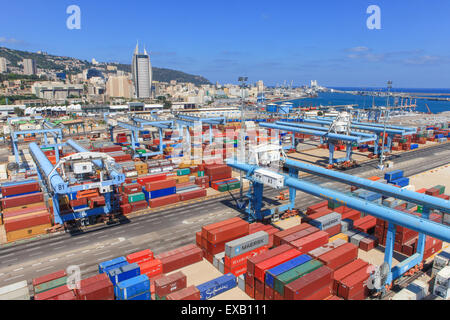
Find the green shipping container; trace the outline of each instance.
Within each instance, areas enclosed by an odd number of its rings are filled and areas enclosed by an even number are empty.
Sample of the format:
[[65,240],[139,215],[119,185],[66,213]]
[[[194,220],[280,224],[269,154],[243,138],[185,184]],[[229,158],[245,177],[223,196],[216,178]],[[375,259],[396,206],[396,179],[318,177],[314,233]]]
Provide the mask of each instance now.
[[184,168],[186,169],[181,169],[177,170],[177,176],[180,176],[189,175],[191,172],[189,168]]
[[445,192],[445,186],[441,185],[437,185],[437,186],[432,187],[439,190],[439,195],[444,194]]
[[167,300],[166,296],[162,297],[159,297],[156,293],[155,296],[155,300]]
[[280,295],[284,296],[284,287],[288,284],[305,275],[319,268],[323,265],[320,261],[314,260],[309,261],[294,268],[274,278],[274,288]]
[[422,213],[423,209],[424,208],[420,205],[418,205],[417,208],[416,212],[421,213]]
[[148,152],[144,149],[137,149],[136,152],[140,154],[144,154]]
[[228,184],[223,184],[218,186],[218,191],[221,192],[225,192],[229,190]]
[[334,201],[329,200],[328,203],[328,208],[331,209],[335,209],[342,206],[343,205]]
[[239,189],[240,187],[240,182],[234,182],[229,184],[228,185],[228,190],[232,190]]
[[198,171],[197,173],[198,177],[204,177],[205,172],[203,171]]
[[132,203],[141,201],[145,201],[145,197],[144,193],[140,192],[141,193],[137,193],[128,195],[128,199],[129,203]]
[[34,287],[34,293],[37,294],[62,286],[67,284],[67,276],[63,276],[65,277],[60,278],[44,283],[38,285]]

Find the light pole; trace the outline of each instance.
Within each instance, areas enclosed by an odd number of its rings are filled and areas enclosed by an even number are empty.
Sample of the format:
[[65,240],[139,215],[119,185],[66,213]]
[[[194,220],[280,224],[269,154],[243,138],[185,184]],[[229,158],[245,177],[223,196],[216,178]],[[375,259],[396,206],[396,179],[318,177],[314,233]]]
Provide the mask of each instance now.
[[[244,89],[246,88],[246,82],[248,81],[248,77],[239,77],[238,80],[240,82],[241,94],[241,128],[240,133],[241,131],[240,151],[241,157],[243,157],[244,158],[239,160],[244,161],[245,161],[245,127],[244,108],[245,110],[244,102],[245,96],[244,98],[245,93]],[[242,172],[240,169],[240,198],[241,204],[242,206],[243,194],[243,179]]]
[[384,163],[383,165],[384,157],[384,149],[386,132],[387,120],[389,112],[389,101],[390,91],[392,87],[392,81],[389,80],[387,83],[387,99],[385,111],[384,128],[382,139],[381,148],[380,161],[379,165],[379,169],[382,170],[384,169]]

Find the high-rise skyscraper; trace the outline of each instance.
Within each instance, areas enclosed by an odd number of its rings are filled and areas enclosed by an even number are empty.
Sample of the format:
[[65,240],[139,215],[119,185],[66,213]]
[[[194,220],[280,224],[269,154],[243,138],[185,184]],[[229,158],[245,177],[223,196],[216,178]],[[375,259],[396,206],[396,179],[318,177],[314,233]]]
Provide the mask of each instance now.
[[5,73],[7,72],[7,68],[6,59],[2,57],[0,57],[0,73]]
[[37,72],[36,63],[34,59],[24,59],[23,62],[24,74],[27,75],[35,75]]
[[111,78],[110,76],[106,85],[106,91],[108,96],[113,97],[132,98],[132,84],[128,77],[124,76],[112,76]]
[[145,49],[143,54],[139,54],[139,49],[137,44],[133,57],[132,64],[132,76],[133,82],[135,89],[135,94],[136,98],[151,98],[152,74],[152,69],[151,65],[150,58]]

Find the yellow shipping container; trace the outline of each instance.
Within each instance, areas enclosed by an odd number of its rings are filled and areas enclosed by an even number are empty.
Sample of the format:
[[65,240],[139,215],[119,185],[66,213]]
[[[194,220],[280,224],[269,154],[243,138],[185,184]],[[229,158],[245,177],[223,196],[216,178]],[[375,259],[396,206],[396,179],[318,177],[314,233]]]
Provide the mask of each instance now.
[[348,242],[348,235],[347,235],[343,233],[340,233],[336,235],[330,238],[329,237],[329,242],[332,242],[338,239],[340,239],[344,240]]
[[177,179],[177,183],[182,183],[189,182],[189,176],[180,176],[175,179]]
[[10,242],[33,237],[41,234],[45,234],[46,233],[46,229],[50,228],[53,226],[50,224],[47,224],[43,225],[35,226],[33,227],[19,230],[8,232],[6,233],[7,241]]

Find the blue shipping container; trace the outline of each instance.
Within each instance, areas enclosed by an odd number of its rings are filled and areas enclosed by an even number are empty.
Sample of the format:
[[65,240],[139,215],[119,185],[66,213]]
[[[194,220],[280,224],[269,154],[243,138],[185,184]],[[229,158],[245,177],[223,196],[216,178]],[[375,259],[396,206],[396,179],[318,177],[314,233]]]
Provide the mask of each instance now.
[[121,262],[115,265],[105,267],[103,270],[103,274],[104,273],[108,274],[109,271],[125,266],[129,264],[127,261],[122,261],[124,262]]
[[140,268],[138,264],[134,263],[132,264],[128,264],[108,271],[108,275],[113,285],[115,285],[118,283],[137,276],[140,275]]
[[222,293],[231,289],[237,286],[237,282],[235,276],[231,274],[226,274],[226,275],[197,286],[197,288],[200,292],[201,300],[207,300]]
[[150,291],[150,281],[147,275],[144,274],[118,283],[114,288],[115,294],[117,300],[127,300],[130,298],[140,295],[145,292]]
[[141,294],[127,299],[128,301],[131,300],[147,301],[151,300],[151,294],[149,291]]
[[269,287],[273,288],[274,278],[275,277],[290,270],[311,260],[311,257],[305,254],[306,255],[301,255],[295,258],[275,267],[267,271],[265,275],[265,282]]
[[104,273],[104,269],[108,267],[111,267],[123,262],[127,262],[126,258],[122,256],[108,261],[103,262],[99,264],[99,273]]
[[393,181],[391,180],[395,180],[399,179],[403,177],[403,171],[401,170],[397,170],[390,172],[386,173],[384,178],[389,182]]
[[401,187],[404,187],[409,185],[410,179],[405,177],[395,180],[392,180],[391,183],[397,185]]
[[154,199],[166,196],[171,195],[176,193],[176,187],[173,187],[169,188],[158,190],[147,192],[144,187],[143,192],[147,201],[150,199]]

